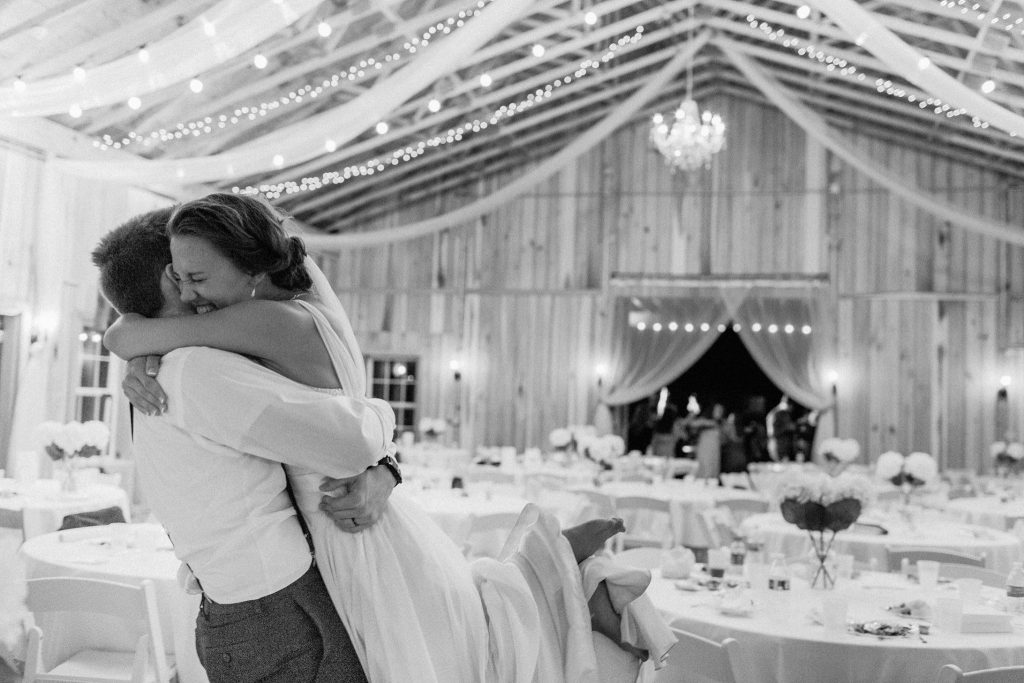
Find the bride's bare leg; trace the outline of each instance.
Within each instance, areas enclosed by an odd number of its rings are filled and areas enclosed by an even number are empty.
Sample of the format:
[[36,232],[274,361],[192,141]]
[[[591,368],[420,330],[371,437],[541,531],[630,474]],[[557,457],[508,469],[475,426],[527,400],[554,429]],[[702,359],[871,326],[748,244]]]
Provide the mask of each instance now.
[[627,643],[622,642],[620,633],[621,616],[614,610],[608,592],[606,584],[603,580],[598,585],[594,593],[589,600],[588,605],[591,616],[592,629],[606,636],[621,648],[642,660],[647,660],[648,652],[637,648]]
[[570,543],[577,563],[582,562],[603,547],[606,541],[616,534],[625,530],[622,518],[608,518],[590,520],[576,526],[563,530],[562,533]]

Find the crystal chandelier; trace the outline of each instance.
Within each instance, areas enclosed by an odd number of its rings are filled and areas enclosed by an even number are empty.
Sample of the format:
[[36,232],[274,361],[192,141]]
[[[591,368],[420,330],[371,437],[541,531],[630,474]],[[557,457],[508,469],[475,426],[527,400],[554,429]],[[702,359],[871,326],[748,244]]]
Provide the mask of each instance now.
[[679,169],[690,171],[709,166],[711,157],[722,149],[724,143],[725,125],[719,115],[708,111],[700,112],[697,104],[692,98],[692,58],[687,66],[687,89],[686,96],[675,112],[675,121],[670,125],[660,113],[654,115],[650,136],[651,140],[673,170]]
[[688,94],[676,110],[675,119],[671,126],[660,113],[654,115],[650,138],[672,168],[690,171],[709,166],[711,157],[722,149],[725,139],[725,125],[720,115],[708,111],[700,112],[697,104]]

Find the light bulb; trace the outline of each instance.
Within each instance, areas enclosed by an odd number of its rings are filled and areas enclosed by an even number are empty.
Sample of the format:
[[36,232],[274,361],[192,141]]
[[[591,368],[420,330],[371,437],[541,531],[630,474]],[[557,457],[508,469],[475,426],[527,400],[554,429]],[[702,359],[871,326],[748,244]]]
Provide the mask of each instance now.
[[134,110],[138,110],[141,106],[141,102],[140,98],[136,96],[131,96],[127,103],[130,109]]
[[538,43],[534,44],[531,51],[532,51],[533,56],[538,58],[543,57],[546,51],[545,47],[542,44]]
[[268,61],[266,57],[262,54],[258,54],[254,56],[254,64],[257,69],[264,69],[268,65]]
[[380,135],[384,135],[388,132],[389,128],[388,124],[382,121],[377,123],[375,128],[377,133]]
[[201,80],[197,78],[193,78],[190,82],[189,86],[191,91],[197,94],[201,92],[203,88],[203,84]]
[[427,108],[432,113],[436,113],[440,111],[441,107],[441,103],[438,99],[434,98],[428,101]]
[[320,36],[325,38],[329,36],[332,31],[332,27],[325,21],[321,21],[318,25],[317,29]]

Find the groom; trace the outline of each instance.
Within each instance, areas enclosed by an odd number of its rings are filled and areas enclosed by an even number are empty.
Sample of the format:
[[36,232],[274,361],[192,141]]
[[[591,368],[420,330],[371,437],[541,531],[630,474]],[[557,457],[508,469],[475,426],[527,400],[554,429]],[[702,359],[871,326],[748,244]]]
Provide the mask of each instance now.
[[[349,494],[325,500],[325,509],[344,530],[375,522],[399,476],[386,458],[394,428],[394,414],[384,401],[337,396],[301,387],[240,355],[203,347],[190,347],[167,353],[159,370],[159,381],[167,393],[160,410],[142,411],[134,425],[134,449],[140,485],[150,505],[171,536],[175,552],[203,592],[196,628],[196,650],[211,682],[283,681],[367,681],[355,651],[311,557],[312,550],[290,497],[282,464],[296,465],[337,478],[329,488]],[[137,216],[104,236],[93,253],[104,294],[118,311],[157,317],[193,314],[164,270],[171,258],[165,230],[171,208]],[[137,376],[126,383],[142,386]]]

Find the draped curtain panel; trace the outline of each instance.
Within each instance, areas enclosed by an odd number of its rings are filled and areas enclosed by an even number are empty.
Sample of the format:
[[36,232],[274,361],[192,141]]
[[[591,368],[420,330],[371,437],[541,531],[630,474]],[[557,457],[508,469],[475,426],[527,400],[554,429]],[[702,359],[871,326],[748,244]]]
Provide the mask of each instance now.
[[[718,326],[727,322],[730,315],[723,300],[713,292],[703,292],[692,296],[668,298],[621,297],[616,300],[611,345],[610,381],[601,399],[607,405],[628,404],[653,394],[691,367],[710,347],[719,336]],[[674,331],[669,328],[673,322],[678,327]],[[643,323],[644,329],[638,329],[638,323]]]

